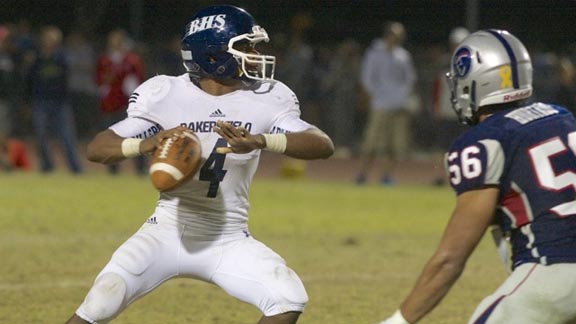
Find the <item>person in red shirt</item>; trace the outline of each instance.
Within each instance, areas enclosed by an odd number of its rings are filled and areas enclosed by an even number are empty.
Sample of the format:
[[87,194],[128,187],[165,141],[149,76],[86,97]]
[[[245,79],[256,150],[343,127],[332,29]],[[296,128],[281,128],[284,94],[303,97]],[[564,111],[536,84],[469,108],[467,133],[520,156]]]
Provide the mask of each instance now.
[[31,166],[29,156],[26,148],[26,144],[22,141],[17,139],[11,138],[0,138],[0,170],[8,172],[8,171],[19,170],[26,171],[30,170]]
[[[110,32],[107,39],[106,49],[99,57],[97,61],[95,79],[96,83],[99,88],[99,109],[101,113],[101,127],[107,127],[125,118],[126,110],[128,105],[129,97],[134,89],[144,81],[144,66],[140,57],[135,53],[130,50],[130,43],[128,35],[124,30],[118,29]],[[142,174],[146,173],[145,167],[146,163],[143,157],[135,159],[137,173]],[[109,166],[109,170],[111,174],[116,174],[119,169],[118,164]]]

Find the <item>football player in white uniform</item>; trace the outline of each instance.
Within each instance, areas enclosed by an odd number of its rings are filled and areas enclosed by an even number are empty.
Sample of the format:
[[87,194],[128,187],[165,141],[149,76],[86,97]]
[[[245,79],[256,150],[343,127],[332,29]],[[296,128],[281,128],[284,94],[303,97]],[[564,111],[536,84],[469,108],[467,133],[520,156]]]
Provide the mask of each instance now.
[[299,105],[296,96],[287,86],[273,79],[275,60],[273,56],[260,55],[254,48],[255,43],[269,40],[266,32],[245,10],[232,6],[213,6],[198,11],[186,27],[182,40],[182,56],[188,73],[176,77],[156,76],[139,86],[131,96],[127,118],[96,135],[89,144],[87,153],[89,160],[106,164],[153,152],[162,139],[191,131],[201,139],[203,164],[194,178],[173,190],[160,193],[155,211],[137,232],[115,251],[108,263],[97,276],[84,301],[67,323],[108,323],[133,302],[169,279],[177,277],[191,277],[215,284],[232,296],[258,307],[263,314],[258,324],[295,324],[308,299],[304,286],[298,276],[279,255],[251,236],[247,226],[249,189],[262,149],[301,159],[329,158],[333,152],[333,142],[324,132],[300,119]]

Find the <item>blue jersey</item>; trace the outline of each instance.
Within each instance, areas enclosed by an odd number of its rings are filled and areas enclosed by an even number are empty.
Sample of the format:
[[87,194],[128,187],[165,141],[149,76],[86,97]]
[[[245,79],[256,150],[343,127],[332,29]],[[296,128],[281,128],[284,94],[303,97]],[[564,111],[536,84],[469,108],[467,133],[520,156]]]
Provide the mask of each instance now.
[[512,250],[512,268],[524,263],[533,262],[545,264],[576,262],[576,123],[571,113],[561,107],[539,103],[535,103],[528,106],[496,113],[469,130],[455,141],[446,156],[451,185],[458,195],[464,192],[490,186],[497,186],[500,191],[497,210],[495,212],[495,221],[505,233],[509,233]]

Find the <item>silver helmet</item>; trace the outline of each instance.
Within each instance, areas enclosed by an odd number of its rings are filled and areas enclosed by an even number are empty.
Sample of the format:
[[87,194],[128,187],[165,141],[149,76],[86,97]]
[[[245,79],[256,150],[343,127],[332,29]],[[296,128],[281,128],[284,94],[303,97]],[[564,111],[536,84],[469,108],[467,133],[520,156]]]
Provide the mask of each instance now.
[[451,64],[451,71],[446,74],[451,91],[451,99],[453,108],[462,122],[468,124],[473,125],[477,123],[477,111],[482,106],[512,102],[528,98],[532,95],[532,66],[529,54],[522,42],[506,31],[500,30],[483,30],[471,34],[460,43],[453,54]]

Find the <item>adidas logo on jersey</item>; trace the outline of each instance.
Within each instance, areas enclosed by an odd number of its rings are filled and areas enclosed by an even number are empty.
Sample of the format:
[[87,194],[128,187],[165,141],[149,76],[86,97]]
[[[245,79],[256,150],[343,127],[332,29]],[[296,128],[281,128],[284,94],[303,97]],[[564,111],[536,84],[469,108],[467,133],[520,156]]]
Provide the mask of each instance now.
[[210,117],[226,117],[226,115],[219,109],[217,109],[208,116]]
[[146,223],[151,224],[158,224],[157,219],[156,221],[156,216],[151,216],[153,217],[149,217],[146,221]]

